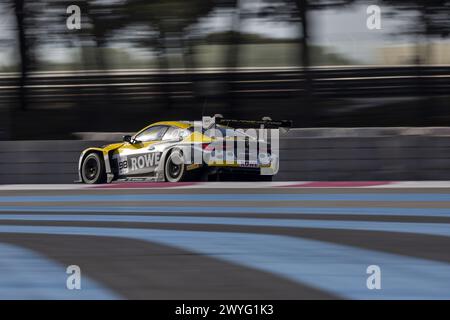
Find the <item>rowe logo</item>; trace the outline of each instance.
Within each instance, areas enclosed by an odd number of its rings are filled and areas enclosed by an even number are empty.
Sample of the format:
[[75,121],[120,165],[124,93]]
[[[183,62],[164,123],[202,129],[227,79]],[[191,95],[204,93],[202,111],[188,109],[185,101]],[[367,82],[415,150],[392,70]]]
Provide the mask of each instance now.
[[129,167],[130,167],[132,171],[146,168],[158,166],[160,161],[161,153],[149,153],[147,154],[146,154],[134,157],[131,157],[127,160],[129,160]]

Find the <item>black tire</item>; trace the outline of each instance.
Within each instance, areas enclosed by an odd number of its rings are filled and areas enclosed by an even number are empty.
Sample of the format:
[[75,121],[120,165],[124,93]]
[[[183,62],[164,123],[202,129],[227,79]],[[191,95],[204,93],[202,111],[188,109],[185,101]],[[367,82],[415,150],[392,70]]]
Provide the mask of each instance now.
[[167,156],[165,161],[164,172],[166,181],[171,182],[177,182],[186,181],[189,175],[186,166],[183,162],[183,156],[181,152],[182,151],[174,150]]
[[87,184],[100,184],[106,182],[106,178],[105,165],[103,160],[98,153],[89,153],[84,159],[81,168],[81,177],[83,182]]

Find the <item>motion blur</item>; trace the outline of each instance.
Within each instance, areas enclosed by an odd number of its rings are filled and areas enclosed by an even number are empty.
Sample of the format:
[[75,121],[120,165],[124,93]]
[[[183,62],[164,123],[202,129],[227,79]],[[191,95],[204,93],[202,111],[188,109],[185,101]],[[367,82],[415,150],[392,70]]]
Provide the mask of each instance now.
[[[0,299],[450,299],[450,17],[450,0],[0,0]],[[218,307],[180,303],[171,315],[211,317]],[[282,319],[270,303],[244,307],[224,305],[222,310],[257,314],[273,309],[273,319]],[[193,121],[214,122],[218,135],[192,129]],[[184,157],[193,147],[209,158],[188,164]],[[262,130],[268,127],[270,134],[253,135],[243,129]],[[254,160],[248,157],[254,145]],[[244,136],[240,149],[238,136]],[[151,307],[144,312],[154,315]]]
[[[112,131],[130,131],[157,120],[200,119],[202,115],[220,113],[229,118],[259,118],[269,116],[275,119],[292,119],[298,127],[448,126],[450,45],[448,37],[450,29],[450,1],[280,0],[202,0],[194,1],[166,0],[54,1],[0,0],[0,82],[1,124],[0,139],[73,139],[73,132]],[[80,19],[78,28],[69,28],[78,13]]]

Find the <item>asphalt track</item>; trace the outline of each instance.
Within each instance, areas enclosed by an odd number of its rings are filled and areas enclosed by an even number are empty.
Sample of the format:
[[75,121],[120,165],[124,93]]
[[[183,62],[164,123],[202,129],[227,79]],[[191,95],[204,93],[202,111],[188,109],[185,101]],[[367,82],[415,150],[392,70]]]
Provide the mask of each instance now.
[[[0,299],[347,299],[450,299],[450,187],[368,188],[316,188],[239,185],[211,185],[172,187],[152,184],[148,187],[92,188],[34,186],[15,189],[0,188]],[[79,265],[82,275],[82,290],[67,290],[66,285],[68,265]],[[381,270],[381,290],[369,290],[366,285],[369,265],[378,265]]]

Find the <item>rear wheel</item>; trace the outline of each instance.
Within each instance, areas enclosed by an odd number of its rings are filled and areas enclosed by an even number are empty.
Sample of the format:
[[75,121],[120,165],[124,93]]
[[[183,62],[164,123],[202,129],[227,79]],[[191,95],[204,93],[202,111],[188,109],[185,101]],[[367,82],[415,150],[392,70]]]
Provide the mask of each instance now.
[[84,158],[81,169],[81,176],[84,183],[91,184],[98,184],[106,182],[106,175],[104,162],[100,155],[96,153],[90,153]]
[[188,173],[187,175],[186,165],[184,164],[182,152],[178,151],[173,151],[166,158],[164,171],[166,180],[170,182],[177,182],[184,181],[187,179]]

